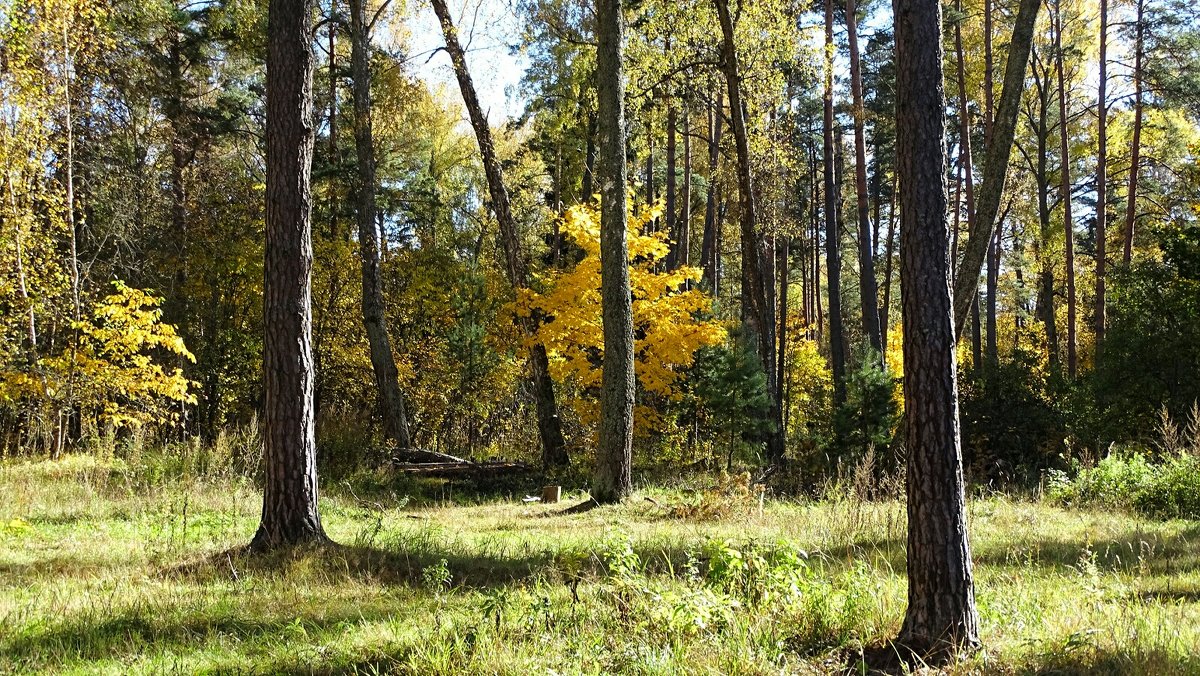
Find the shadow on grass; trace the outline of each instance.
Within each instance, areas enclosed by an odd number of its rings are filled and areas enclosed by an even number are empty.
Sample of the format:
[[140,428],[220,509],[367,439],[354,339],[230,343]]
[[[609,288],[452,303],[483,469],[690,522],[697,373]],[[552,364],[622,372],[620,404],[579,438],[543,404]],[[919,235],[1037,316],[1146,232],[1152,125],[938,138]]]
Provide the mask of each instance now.
[[305,637],[310,632],[319,632],[355,623],[387,618],[392,614],[379,609],[369,610],[357,605],[343,611],[319,616],[287,614],[267,619],[260,616],[230,615],[204,615],[212,609],[197,610],[198,615],[176,618],[162,608],[140,606],[101,618],[64,621],[42,630],[32,629],[0,641],[0,654],[5,656],[5,666],[33,668],[57,665],[76,660],[89,661],[175,649],[181,652],[190,652],[224,638],[233,639],[239,643]]
[[1038,567],[1057,570],[1078,569],[1082,562],[1090,560],[1102,571],[1171,575],[1200,569],[1200,538],[1182,536],[1165,538],[1161,535],[1131,530],[1114,538],[1090,538],[1085,536],[1072,538],[1037,538],[988,543],[977,547],[974,558],[977,565],[1005,568],[1018,567]]

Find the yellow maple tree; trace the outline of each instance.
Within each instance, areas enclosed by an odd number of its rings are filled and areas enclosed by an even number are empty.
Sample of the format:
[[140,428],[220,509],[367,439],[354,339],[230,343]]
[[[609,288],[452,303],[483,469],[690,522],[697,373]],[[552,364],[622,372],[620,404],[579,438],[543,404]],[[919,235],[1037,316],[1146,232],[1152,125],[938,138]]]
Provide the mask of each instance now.
[[[728,332],[720,322],[705,316],[711,309],[712,297],[695,285],[703,274],[699,268],[684,266],[670,271],[660,268],[670,249],[666,233],[645,231],[647,225],[662,215],[661,203],[629,215],[627,237],[635,339],[635,372],[641,391],[656,398],[677,401],[684,395],[679,387],[680,372],[691,365],[698,348],[723,342]],[[558,382],[571,382],[581,394],[568,402],[586,425],[598,421],[598,405],[595,395],[601,383],[601,363],[604,346],[601,320],[599,215],[594,205],[577,205],[568,209],[561,222],[562,232],[583,251],[583,257],[572,269],[553,273],[541,282],[546,291],[521,290],[515,308],[523,317],[535,314],[546,319],[531,339],[545,344],[550,358],[550,373]],[[656,408],[640,402],[635,408],[636,428],[641,432],[662,428],[663,421]]]

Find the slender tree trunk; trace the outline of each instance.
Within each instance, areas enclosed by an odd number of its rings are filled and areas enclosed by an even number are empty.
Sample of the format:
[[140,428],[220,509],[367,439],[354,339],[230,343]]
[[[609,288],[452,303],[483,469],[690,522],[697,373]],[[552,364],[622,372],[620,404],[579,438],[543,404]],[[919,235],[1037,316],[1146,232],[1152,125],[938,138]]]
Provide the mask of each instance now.
[[309,0],[269,0],[266,93],[266,236],[264,278],[264,497],[261,523],[250,548],[264,551],[294,544],[327,541],[317,510],[318,492],[314,427],[311,290],[312,247],[311,232],[311,166],[314,138],[312,91],[312,8]]
[[892,303],[893,273],[893,265],[897,233],[897,215],[896,204],[898,192],[898,176],[894,176],[893,181],[887,235],[885,246],[885,259],[884,286],[881,317],[882,338],[886,350],[887,340],[887,334],[890,324],[890,311]]
[[[528,266],[521,252],[516,223],[488,122],[479,100],[445,0],[431,0],[441,26],[446,44],[479,147],[489,189],[490,207],[496,217],[505,256],[506,270],[514,289],[528,288]],[[561,466],[569,463],[548,365],[548,357],[544,346],[539,342],[530,347],[530,360],[544,466]],[[536,318],[523,319],[523,328],[528,336],[536,334]]]
[[[779,326],[778,333],[777,366],[776,370],[779,375],[780,406],[782,412],[786,412],[785,400],[783,395],[786,370],[786,358],[788,334],[788,321],[789,315],[788,300],[790,281],[789,277],[790,237],[784,237],[781,246],[778,251],[779,259],[778,265],[779,289],[778,295],[779,301]],[[781,419],[781,433],[786,438],[787,433],[786,414]]]
[[865,128],[860,56],[857,35],[857,17],[855,0],[846,0],[846,19],[848,34],[854,121],[856,189],[859,244],[858,249],[860,280],[860,294],[863,330],[870,346],[878,355],[878,366],[883,365],[883,348],[878,309],[878,290],[875,277],[873,241],[871,231],[869,198],[867,180]]
[[[817,318],[816,335],[819,342],[823,340],[824,334],[825,315],[822,300],[822,294],[820,274],[821,255],[820,240],[820,223],[817,219],[817,206],[820,202],[821,192],[821,184],[816,182],[815,174],[816,168],[815,147],[813,153],[814,199],[812,231],[811,260],[813,288]],[[828,172],[828,165],[824,165],[823,170]],[[830,218],[826,212],[825,219]]]
[[690,114],[685,110],[683,118],[683,138],[684,142],[683,159],[683,179],[680,194],[680,212],[677,223],[676,253],[674,257],[675,267],[690,266],[691,230],[691,192],[692,170]]
[[954,311],[956,336],[961,334],[978,288],[979,276],[992,241],[1008,171],[1009,159],[1012,149],[1020,103],[1025,85],[1025,73],[1032,47],[1032,39],[1041,0],[1020,0],[1018,11],[1009,48],[997,114],[993,124],[992,137],[985,156],[982,180],[975,215],[975,230],[969,233],[954,287]]
[[678,114],[673,100],[668,100],[666,154],[666,190],[664,207],[665,215],[665,228],[670,241],[675,242],[675,256],[671,256],[668,267],[673,267],[677,265],[678,235],[676,228],[677,184],[677,135]]
[[959,432],[954,326],[949,279],[945,130],[946,122],[943,84],[942,16],[939,0],[895,0],[897,87],[897,152],[901,194],[901,274],[904,338],[908,540],[908,607],[898,641],[919,653],[950,652],[979,643],[979,620],[975,604]]
[[1097,131],[1096,210],[1096,252],[1095,308],[1094,312],[1096,357],[1101,356],[1106,330],[1106,286],[1107,206],[1107,62],[1108,0],[1100,0],[1099,72],[1097,106],[1098,127]]
[[1140,165],[1141,139],[1144,111],[1143,98],[1144,22],[1144,0],[1137,0],[1136,9],[1134,80],[1134,117],[1131,146],[1131,160],[1127,196],[1127,204],[1124,240],[1123,265],[1128,266],[1132,259],[1133,244],[1137,215],[1137,195]]
[[828,306],[830,330],[830,349],[835,408],[840,406],[846,400],[846,388],[844,338],[842,322],[840,280],[840,234],[838,212],[838,185],[834,176],[835,158],[835,143],[833,88],[833,60],[834,54],[833,31],[833,0],[825,0],[825,38],[823,136],[824,193]]
[[723,134],[723,118],[721,110],[723,106],[723,95],[718,93],[716,105],[709,108],[708,176],[709,184],[706,202],[701,256],[704,268],[704,283],[712,291],[714,298],[719,297],[719,285],[717,264],[719,243],[717,227],[719,205],[717,192],[718,180],[717,175],[720,142]]
[[782,459],[785,452],[775,358],[775,314],[772,302],[773,293],[769,293],[760,239],[756,230],[757,224],[754,189],[751,172],[749,142],[744,108],[741,98],[741,85],[732,18],[727,0],[714,0],[723,36],[722,62],[730,104],[730,114],[738,161],[739,209],[743,279],[749,286],[742,291],[744,301],[749,300],[747,318],[748,328],[755,338],[759,358],[766,375],[767,386],[772,402],[771,418],[775,428],[768,437],[768,458],[773,462]]
[[[1050,259],[1049,246],[1051,238],[1050,207],[1049,203],[1050,181],[1048,166],[1050,83],[1035,70],[1034,84],[1037,89],[1039,110],[1036,129],[1037,139],[1037,151],[1035,178],[1038,202],[1039,234],[1038,248],[1039,256],[1039,306],[1044,324],[1050,366],[1053,370],[1059,368],[1059,349],[1056,319],[1053,269]],[[1049,76],[1048,66],[1044,75]]]
[[[975,229],[975,208],[974,181],[970,127],[970,115],[967,100],[961,20],[955,23],[955,47],[958,93],[960,161],[964,177],[963,190],[966,202],[966,213],[968,234]],[[972,346],[973,368],[978,369],[982,362],[982,351],[978,292],[975,292],[971,308],[972,328]],[[951,261],[958,261],[957,243]],[[979,270],[965,270],[962,274],[979,274]],[[956,8],[961,14],[962,8],[961,0],[957,0]]]
[[1057,67],[1061,171],[1061,200],[1063,204],[1063,213],[1066,275],[1065,280],[1067,299],[1067,364],[1069,377],[1073,379],[1077,371],[1076,328],[1076,295],[1075,288],[1074,225],[1072,213],[1072,187],[1070,169],[1069,138],[1069,121],[1066,96],[1065,75],[1065,63],[1062,38],[1063,25],[1061,0],[1055,0],[1055,40]]
[[[989,239],[990,244],[987,254],[987,267],[986,290],[987,301],[986,312],[986,354],[989,361],[993,365],[998,363],[997,328],[997,297],[1000,256],[999,248],[1002,228],[997,226],[995,235]],[[984,135],[985,159],[993,144],[994,126],[994,62],[993,39],[993,0],[984,0],[984,63],[985,67],[984,88]]]
[[583,199],[589,203],[595,195],[594,178],[597,151],[596,145],[597,125],[597,117],[595,111],[588,111],[587,136],[585,150],[585,162],[584,173],[582,181]]
[[596,0],[597,78],[599,146],[598,169],[601,193],[601,285],[604,344],[599,439],[592,495],[598,502],[619,502],[632,493],[631,465],[634,395],[635,391],[632,312],[626,231],[627,224],[623,50],[624,31],[623,0]]
[[350,0],[352,51],[351,60],[353,87],[355,147],[357,156],[356,209],[362,276],[361,310],[367,334],[371,361],[379,399],[385,437],[401,449],[409,449],[411,442],[404,399],[399,385],[398,372],[389,337],[384,309],[381,268],[380,235],[376,219],[375,189],[376,183],[370,93],[370,29],[366,22],[365,0]]

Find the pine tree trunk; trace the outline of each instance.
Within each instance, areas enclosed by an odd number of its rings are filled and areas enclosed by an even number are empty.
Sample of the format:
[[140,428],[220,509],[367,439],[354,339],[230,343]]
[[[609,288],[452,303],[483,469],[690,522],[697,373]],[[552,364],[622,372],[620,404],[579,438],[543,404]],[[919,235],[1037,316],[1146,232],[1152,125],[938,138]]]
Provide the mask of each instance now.
[[857,18],[855,0],[846,0],[846,19],[848,35],[854,120],[856,189],[859,244],[858,251],[860,279],[860,295],[863,331],[871,348],[878,353],[878,366],[883,365],[883,348],[878,309],[878,290],[875,277],[874,256],[867,177],[864,109],[860,58],[857,35]]
[[624,99],[623,49],[624,31],[623,0],[596,0],[597,76],[599,151],[597,167],[601,193],[601,289],[604,344],[599,439],[592,495],[598,502],[620,502],[632,493],[631,467],[633,412],[635,388],[631,296],[626,235],[626,141]]
[[678,244],[678,234],[676,228],[677,187],[677,131],[678,113],[673,101],[668,101],[666,156],[666,190],[664,207],[665,217],[665,227],[669,240],[675,244],[669,256],[668,267],[673,268],[677,266]]
[[748,131],[746,127],[745,112],[741,97],[741,85],[732,18],[727,0],[714,0],[723,36],[722,64],[726,80],[738,165],[739,208],[743,280],[748,285],[743,288],[743,303],[748,311],[746,319],[749,331],[754,335],[760,361],[766,374],[767,388],[772,401],[771,419],[775,426],[768,438],[767,456],[772,462],[782,459],[785,452],[775,357],[775,315],[772,290],[766,272],[762,243],[756,229],[757,222],[754,191],[751,170]]
[[1098,125],[1097,130],[1096,206],[1095,237],[1096,242],[1095,261],[1096,267],[1094,324],[1097,361],[1102,353],[1106,329],[1106,284],[1107,210],[1107,65],[1108,0],[1100,0],[1099,70],[1097,106]]
[[314,138],[312,92],[313,57],[311,4],[306,0],[270,0],[266,84],[266,153],[267,167],[264,284],[264,402],[263,406],[264,460],[264,500],[260,526],[250,547],[261,551],[288,545],[326,540],[317,509],[318,494],[314,427],[311,292],[312,243],[311,236],[311,166]]
[[1056,370],[1059,366],[1059,349],[1056,319],[1053,269],[1050,260],[1049,246],[1051,237],[1051,218],[1049,202],[1050,180],[1048,168],[1050,85],[1044,75],[1048,76],[1048,66],[1043,73],[1039,73],[1035,63],[1034,84],[1037,89],[1038,115],[1035,132],[1037,136],[1036,163],[1034,180],[1036,184],[1039,225],[1038,251],[1039,255],[1039,297],[1038,304],[1045,331],[1050,367]]
[[949,279],[945,127],[941,6],[937,0],[896,0],[897,152],[901,194],[901,275],[904,336],[908,538],[908,607],[898,641],[919,653],[950,652],[978,645],[978,615],[975,607],[970,547],[967,536],[966,507],[958,424],[955,341]]
[[833,0],[825,0],[825,55],[824,74],[825,78],[823,124],[824,208],[826,243],[826,257],[829,325],[830,359],[834,391],[834,403],[836,409],[846,400],[845,341],[842,323],[840,279],[840,233],[838,213],[838,185],[834,176],[835,148],[833,90]]
[[1141,143],[1144,109],[1143,100],[1144,20],[1144,0],[1137,0],[1134,74],[1134,117],[1131,146],[1131,160],[1127,195],[1126,216],[1124,240],[1123,264],[1127,266],[1131,263],[1137,213],[1137,197],[1140,163]]
[[715,106],[709,107],[708,178],[709,182],[706,202],[701,257],[703,262],[704,272],[703,282],[711,291],[715,299],[719,297],[718,252],[720,244],[717,234],[718,208],[717,172],[719,159],[719,148],[723,132],[722,116],[723,94],[718,93]]
[[376,181],[370,94],[370,37],[365,12],[365,0],[350,0],[352,51],[351,59],[354,112],[354,131],[357,160],[356,211],[362,275],[361,309],[368,340],[371,362],[378,393],[385,437],[401,449],[410,448],[411,442],[404,399],[399,385],[397,368],[388,332],[383,299],[380,244],[381,234],[377,226],[375,197]]
[[[441,25],[446,44],[477,141],[488,185],[490,201],[489,205],[496,217],[505,258],[506,271],[514,289],[528,288],[528,275],[527,264],[521,250],[516,223],[488,122],[481,105],[465,60],[465,54],[458,40],[446,0],[430,0]],[[544,345],[537,343],[530,348],[531,377],[535,398],[544,467],[568,465],[569,460],[562,431],[552,380],[548,368],[548,358]],[[531,317],[522,319],[522,326],[527,336],[533,336],[537,329],[537,319]]]
[[[1000,253],[999,247],[1001,238],[1002,224],[995,228],[995,235],[989,238],[990,245],[987,252],[986,305],[986,354],[990,364],[998,364],[997,325],[997,297],[999,273]],[[993,30],[993,0],[984,0],[984,63],[985,67],[984,88],[984,137],[985,159],[993,144],[994,124],[994,77]]]
[[683,132],[684,144],[683,156],[683,174],[679,200],[680,204],[680,211],[677,223],[676,253],[674,259],[675,268],[690,265],[691,231],[691,192],[692,170],[690,114],[685,110],[683,118]]
[[1061,177],[1061,199],[1063,206],[1063,213],[1065,252],[1065,283],[1067,299],[1067,365],[1069,377],[1074,378],[1077,370],[1076,329],[1076,302],[1074,261],[1074,225],[1072,213],[1072,187],[1070,169],[1069,138],[1069,121],[1066,96],[1065,79],[1065,68],[1062,38],[1063,26],[1061,0],[1055,0],[1055,36],[1059,113]]
[[1018,11],[1009,48],[997,114],[993,124],[991,140],[986,150],[982,179],[975,214],[975,228],[968,235],[954,287],[954,311],[956,336],[961,334],[977,291],[979,279],[994,234],[1015,135],[1018,113],[1025,85],[1025,73],[1032,47],[1033,34],[1042,0],[1020,0]]

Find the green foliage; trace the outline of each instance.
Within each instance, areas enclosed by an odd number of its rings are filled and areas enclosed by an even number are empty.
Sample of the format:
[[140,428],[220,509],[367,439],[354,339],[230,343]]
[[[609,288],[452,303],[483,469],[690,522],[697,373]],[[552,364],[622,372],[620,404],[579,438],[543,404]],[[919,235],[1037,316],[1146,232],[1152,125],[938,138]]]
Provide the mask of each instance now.
[[861,458],[872,448],[881,451],[890,447],[900,415],[899,405],[894,395],[898,378],[885,366],[880,369],[881,357],[869,348],[864,348],[847,374],[846,400],[836,413],[835,423],[837,452],[838,459],[852,463]]
[[1094,386],[1105,416],[1097,433],[1102,439],[1120,441],[1148,439],[1154,431],[1159,410],[1165,406],[1173,417],[1181,418],[1200,396],[1200,315],[1200,225],[1184,228],[1163,230],[1158,236],[1165,255],[1161,261],[1144,261],[1113,275],[1109,329],[1094,377]]
[[1061,411],[1063,384],[1049,377],[1041,365],[1039,352],[1022,346],[1008,359],[966,371],[960,379],[960,416],[965,467],[975,480],[982,482],[993,480],[1016,482],[1036,481],[1042,470],[1060,465],[1065,448],[1066,424]]
[[726,344],[701,349],[697,354],[695,365],[692,370],[692,384],[703,415],[716,446],[725,445],[728,466],[740,451],[758,452],[774,426],[770,418],[771,401],[762,367],[751,341],[743,331],[733,330]]
[[1063,471],[1051,470],[1047,493],[1052,500],[1067,505],[1084,505],[1131,510],[1157,518],[1200,518],[1200,458],[1192,455],[1173,456],[1156,462],[1137,452],[1126,454],[1112,454],[1100,461],[1095,467],[1080,469],[1074,477]]

